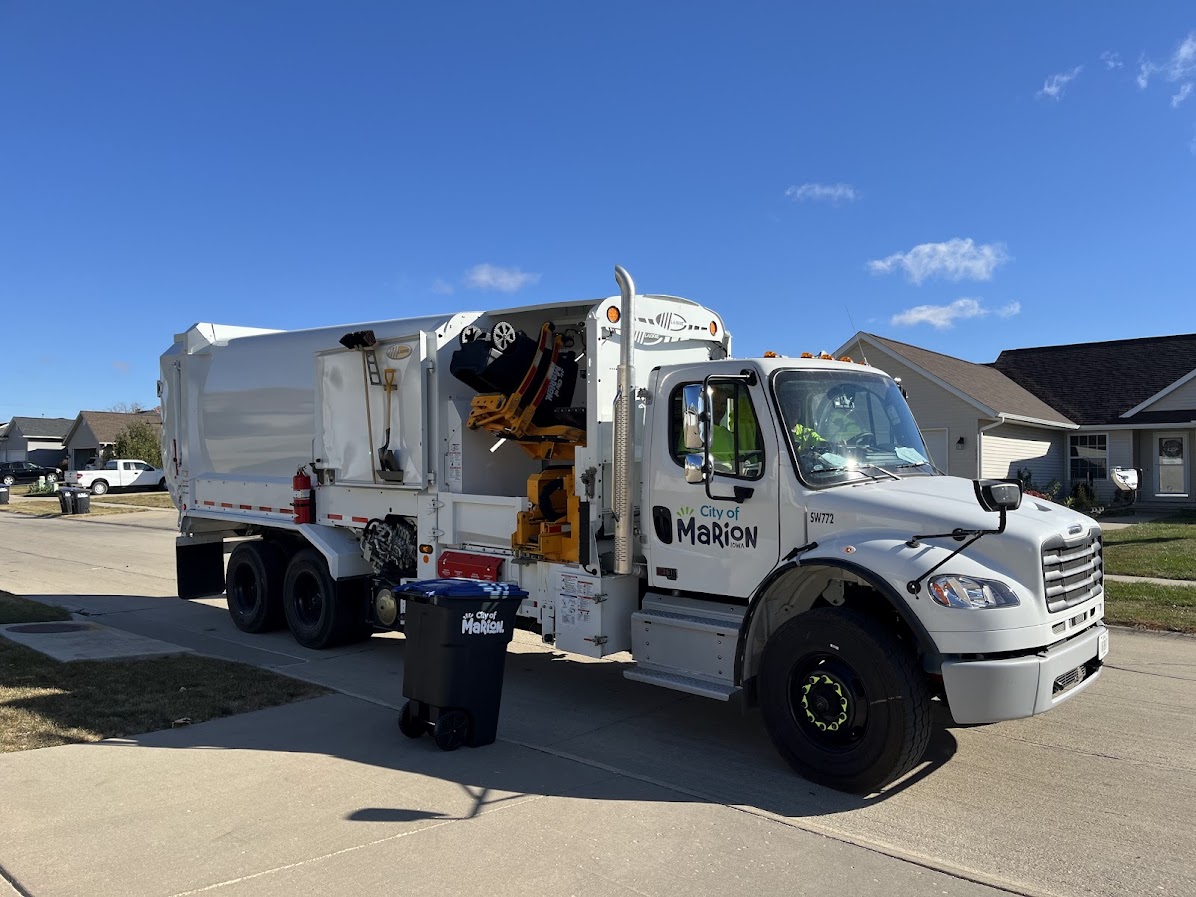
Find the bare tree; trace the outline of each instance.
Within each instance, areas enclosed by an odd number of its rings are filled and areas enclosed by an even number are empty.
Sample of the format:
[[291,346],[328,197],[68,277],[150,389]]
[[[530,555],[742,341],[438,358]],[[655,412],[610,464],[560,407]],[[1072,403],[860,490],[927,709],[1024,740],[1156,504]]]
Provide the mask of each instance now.
[[135,401],[129,402],[118,402],[106,409],[108,411],[122,413],[138,413],[144,411],[145,407],[141,402]]

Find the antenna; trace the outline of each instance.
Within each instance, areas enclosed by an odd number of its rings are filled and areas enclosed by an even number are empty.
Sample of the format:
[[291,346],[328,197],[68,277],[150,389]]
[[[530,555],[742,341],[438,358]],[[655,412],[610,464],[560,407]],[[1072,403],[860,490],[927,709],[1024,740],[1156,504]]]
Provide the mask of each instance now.
[[[854,334],[858,332],[855,327],[849,307],[845,304],[845,311],[849,319],[849,324]],[[866,364],[870,364],[866,356],[866,350],[862,338],[859,342],[861,356]]]

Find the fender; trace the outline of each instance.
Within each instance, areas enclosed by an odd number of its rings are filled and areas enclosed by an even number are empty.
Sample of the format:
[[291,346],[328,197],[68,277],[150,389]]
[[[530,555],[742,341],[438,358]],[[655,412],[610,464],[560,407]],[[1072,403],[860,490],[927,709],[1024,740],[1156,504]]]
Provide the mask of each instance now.
[[744,686],[743,676],[746,648],[754,614],[767,590],[781,577],[797,568],[821,566],[840,569],[853,574],[868,584],[881,595],[896,612],[914,635],[922,651],[927,654],[937,654],[937,647],[923,623],[907,604],[904,596],[888,582],[873,571],[855,561],[826,553],[828,548],[837,547],[834,543],[816,542],[810,544],[810,550],[820,552],[816,555],[783,562],[773,569],[753,592],[738,635],[734,668],[734,683],[738,686]]

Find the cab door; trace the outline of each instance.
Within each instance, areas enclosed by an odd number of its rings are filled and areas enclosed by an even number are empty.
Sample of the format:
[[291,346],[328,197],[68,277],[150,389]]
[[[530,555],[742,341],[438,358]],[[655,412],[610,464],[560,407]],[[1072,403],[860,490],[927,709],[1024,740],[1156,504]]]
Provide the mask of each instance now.
[[[777,432],[761,378],[753,373],[744,377],[742,364],[709,366],[664,374],[655,390],[644,461],[648,502],[646,554],[650,587],[747,598],[779,561],[779,476],[781,457]],[[687,483],[683,464],[687,453],[682,432],[684,386],[705,384],[710,398],[709,424],[710,472],[705,483]]]

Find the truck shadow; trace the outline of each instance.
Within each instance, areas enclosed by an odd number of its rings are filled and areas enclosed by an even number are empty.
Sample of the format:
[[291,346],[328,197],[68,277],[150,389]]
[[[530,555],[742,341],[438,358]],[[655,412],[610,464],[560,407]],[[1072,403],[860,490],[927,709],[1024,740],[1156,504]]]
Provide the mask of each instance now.
[[[158,747],[237,749],[324,754],[357,763],[451,781],[479,796],[476,812],[495,794],[577,795],[582,785],[587,799],[625,800],[628,779],[659,795],[660,800],[713,802],[754,808],[788,817],[817,816],[855,810],[886,801],[917,785],[951,760],[958,748],[948,711],[936,701],[930,745],[922,764],[903,779],[873,796],[848,795],[810,783],[792,772],[772,747],[758,711],[630,681],[622,675],[632,664],[624,655],[598,662],[563,655],[522,632],[507,653],[497,744],[444,754],[427,738],[411,741],[397,731],[397,710],[401,705],[405,639],[389,634],[324,653],[298,647],[286,632],[252,636],[236,631],[222,606],[142,596],[53,596],[28,597],[76,609],[95,608],[94,621],[187,645],[203,653],[234,660],[246,660],[352,695],[353,710],[329,719],[324,712],[327,698],[120,741]],[[363,808],[349,818],[371,821],[447,818],[444,808],[377,807]],[[147,622],[160,612],[179,620],[177,638]]]

